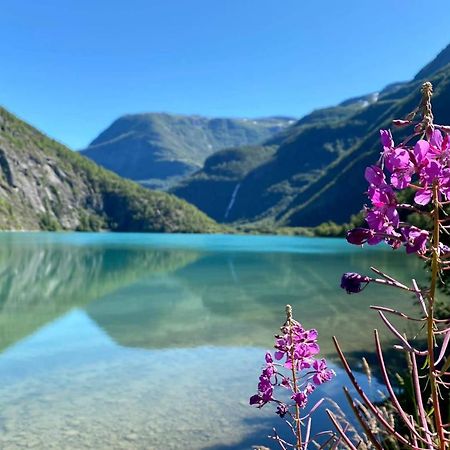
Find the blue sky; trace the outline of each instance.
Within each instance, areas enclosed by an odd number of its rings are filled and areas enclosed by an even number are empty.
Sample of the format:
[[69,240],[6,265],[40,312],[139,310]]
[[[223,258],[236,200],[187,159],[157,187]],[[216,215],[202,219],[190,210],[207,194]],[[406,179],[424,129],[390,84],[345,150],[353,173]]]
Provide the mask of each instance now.
[[333,104],[350,97],[378,90],[390,82],[408,79],[450,42],[448,0],[426,2],[414,0],[166,0],[10,0],[2,3],[0,18],[0,104],[56,139],[76,149],[84,147],[116,118],[127,113],[158,111],[240,117],[278,115],[301,116],[315,108]]

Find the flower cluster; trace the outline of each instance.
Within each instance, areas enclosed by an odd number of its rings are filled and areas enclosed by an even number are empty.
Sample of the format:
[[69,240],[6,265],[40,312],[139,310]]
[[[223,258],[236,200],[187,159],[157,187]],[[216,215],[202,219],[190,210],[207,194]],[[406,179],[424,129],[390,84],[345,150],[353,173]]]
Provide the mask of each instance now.
[[[407,253],[416,253],[420,255],[425,255],[429,246],[429,232],[400,221],[399,209],[403,208],[420,212],[424,209],[419,209],[429,204],[433,196],[433,188],[437,192],[438,202],[443,199],[450,200],[450,140],[448,134],[442,132],[438,128],[428,130],[412,145],[407,145],[407,141],[395,146],[391,132],[387,130],[380,130],[382,150],[379,164],[367,167],[365,171],[365,178],[369,184],[367,194],[372,204],[371,208],[366,208],[366,221],[369,228],[358,228],[351,230],[347,233],[347,239],[349,243],[359,245],[366,243],[372,245],[385,241],[395,249],[399,248],[403,243]],[[415,205],[399,204],[396,193],[407,188],[415,190],[414,201]]]
[[[438,287],[443,285],[443,272],[450,269],[450,247],[441,242],[442,233],[450,234],[449,215],[446,206],[450,204],[450,126],[435,125],[431,107],[432,85],[428,81],[422,84],[422,98],[420,104],[403,120],[393,121],[396,126],[414,126],[414,132],[404,141],[396,146],[390,131],[381,130],[382,153],[377,165],[366,167],[365,178],[369,184],[367,193],[372,205],[366,211],[367,228],[355,228],[347,233],[348,243],[359,245],[366,243],[373,245],[383,241],[395,249],[404,246],[407,254],[417,254],[422,259],[427,261],[430,274],[430,287],[420,287],[414,279],[408,286],[375,267],[371,267],[377,278],[351,272],[343,273],[340,286],[350,294],[360,292],[371,282],[400,289],[413,293],[420,306],[420,312],[411,316],[388,306],[371,305],[371,309],[376,310],[389,331],[397,341],[395,349],[406,353],[408,363],[405,372],[410,382],[408,390],[400,388],[396,391],[390,377],[378,331],[374,330],[375,347],[381,374],[390,397],[389,411],[376,405],[361,388],[336,338],[332,337],[339,357],[357,393],[357,397],[347,396],[358,421],[367,433],[362,436],[357,432],[347,433],[352,427],[351,422],[326,410],[346,448],[385,448],[385,442],[396,448],[416,450],[423,447],[432,450],[448,450],[450,439],[447,432],[449,409],[448,401],[449,379],[450,318],[437,317]],[[389,316],[422,323],[423,336],[415,330],[414,336],[410,337],[390,320]],[[421,221],[430,231],[402,222],[407,216],[399,211],[404,208],[427,218]],[[401,204],[399,192],[406,189],[414,204]],[[399,397],[408,398],[407,402],[399,401]],[[419,113],[420,117],[418,122],[412,122]]]
[[[281,328],[281,334],[275,337],[274,354],[267,352],[265,356],[265,365],[259,378],[258,393],[250,397],[250,404],[260,408],[269,403],[274,403],[278,406],[276,412],[281,418],[288,414],[293,417],[291,409],[296,407],[305,408],[308,402],[309,395],[314,391],[316,387],[332,379],[334,372],[328,368],[325,359],[315,359],[320,350],[317,340],[318,334],[315,329],[307,330],[303,328],[301,324],[293,319],[288,312],[288,320]],[[288,392],[292,402],[284,402],[273,395],[278,387]],[[291,311],[289,305],[286,310]]]

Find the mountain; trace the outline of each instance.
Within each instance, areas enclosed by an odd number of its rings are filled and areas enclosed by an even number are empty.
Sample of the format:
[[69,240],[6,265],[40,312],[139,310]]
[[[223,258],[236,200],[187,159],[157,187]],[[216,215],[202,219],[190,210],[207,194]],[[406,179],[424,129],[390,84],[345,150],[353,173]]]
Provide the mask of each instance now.
[[444,49],[429,63],[420,70],[415,76],[414,80],[420,80],[424,79],[433,75],[444,67],[450,63],[450,45],[449,45]]
[[217,152],[207,158],[203,168],[184,181],[178,184],[174,190],[179,197],[188,198],[211,217],[217,220],[226,222],[233,207],[234,201],[239,192],[241,183],[248,173],[271,158],[278,147],[274,145],[268,146],[250,146],[226,149]]
[[291,118],[276,117],[253,119],[208,118],[199,116],[180,115],[161,113],[127,115],[118,119],[104,131],[81,153],[102,166],[124,177],[140,182],[147,187],[166,188],[175,182],[201,168],[206,158],[214,152],[229,147],[259,144],[296,121]]
[[63,229],[70,230],[107,229],[120,231],[189,232],[205,232],[219,229],[216,223],[192,206],[170,194],[150,191],[130,181],[124,180],[42,134],[4,109],[0,107],[0,229]]
[[[402,118],[416,107],[420,99],[420,86],[425,79],[432,81],[435,87],[433,102],[435,117],[439,123],[450,123],[450,46],[448,46],[410,82],[392,83],[380,92],[348,100],[335,107],[320,109],[306,116],[287,129],[263,143],[262,149],[268,145],[276,147],[269,156],[257,162],[254,167],[233,179],[234,187],[221,188],[217,173],[211,174],[206,165],[200,172],[188,178],[171,191],[194,204],[217,220],[225,222],[254,222],[268,224],[272,226],[312,226],[331,220],[341,223],[348,220],[351,214],[357,213],[366,200],[364,194],[367,184],[364,178],[364,168],[377,160],[380,152],[379,129],[390,127],[393,118]],[[239,160],[230,160],[227,165],[239,165]],[[202,188],[198,189],[199,179],[202,178]],[[228,209],[226,217],[223,212]]]

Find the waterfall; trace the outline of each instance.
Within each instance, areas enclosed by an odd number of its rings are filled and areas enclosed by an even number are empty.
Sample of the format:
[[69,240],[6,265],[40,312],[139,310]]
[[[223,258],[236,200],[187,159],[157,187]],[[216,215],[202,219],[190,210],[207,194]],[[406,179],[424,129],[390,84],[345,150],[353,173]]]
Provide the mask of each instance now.
[[238,192],[241,185],[241,183],[238,183],[235,187],[233,191],[228,205],[225,212],[224,219],[228,219],[227,218],[235,202],[237,195]]

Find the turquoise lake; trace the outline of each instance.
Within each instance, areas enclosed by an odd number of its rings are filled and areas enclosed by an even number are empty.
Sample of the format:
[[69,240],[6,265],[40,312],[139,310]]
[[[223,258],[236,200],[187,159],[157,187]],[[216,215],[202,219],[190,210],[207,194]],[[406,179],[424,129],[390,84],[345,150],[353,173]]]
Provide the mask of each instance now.
[[[307,328],[317,328],[322,351],[338,374],[334,381],[315,394],[342,401],[342,385],[348,383],[335,359],[330,336],[336,335],[355,366],[360,368],[360,357],[365,351],[373,352],[372,328],[382,327],[376,313],[368,308],[372,304],[381,304],[412,312],[417,308],[409,294],[379,286],[369,286],[359,295],[348,295],[339,288],[341,273],[349,271],[370,273],[369,266],[376,266],[404,282],[421,273],[422,263],[412,256],[383,247],[364,249],[349,245],[342,239],[250,236],[83,233],[0,233],[0,449],[175,449],[244,450],[256,445],[277,446],[266,437],[274,426],[283,430],[282,420],[277,417],[270,405],[261,410],[248,406],[248,398],[254,394],[265,351],[273,346],[273,336],[284,321],[284,306],[291,303],[296,318]],[[379,386],[375,378],[369,386],[365,376],[360,374],[361,383],[376,397]],[[315,423],[317,428],[330,428],[319,412]]]

